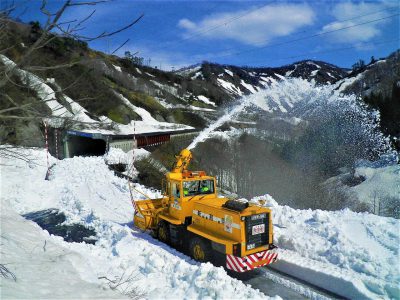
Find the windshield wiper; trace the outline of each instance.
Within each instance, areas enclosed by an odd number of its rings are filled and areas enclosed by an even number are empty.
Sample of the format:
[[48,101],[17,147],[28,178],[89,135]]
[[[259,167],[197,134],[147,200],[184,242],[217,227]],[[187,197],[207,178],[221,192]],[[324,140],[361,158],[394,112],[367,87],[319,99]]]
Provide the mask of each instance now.
[[199,194],[197,194],[193,196],[187,201],[191,201],[194,197],[198,195]]

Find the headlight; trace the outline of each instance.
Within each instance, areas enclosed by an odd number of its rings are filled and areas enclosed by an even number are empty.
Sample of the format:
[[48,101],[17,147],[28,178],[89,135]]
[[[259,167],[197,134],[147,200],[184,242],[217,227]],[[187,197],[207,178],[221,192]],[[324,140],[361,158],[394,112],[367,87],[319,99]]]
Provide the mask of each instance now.
[[254,243],[252,244],[248,244],[247,246],[247,250],[250,250],[255,248],[255,244]]

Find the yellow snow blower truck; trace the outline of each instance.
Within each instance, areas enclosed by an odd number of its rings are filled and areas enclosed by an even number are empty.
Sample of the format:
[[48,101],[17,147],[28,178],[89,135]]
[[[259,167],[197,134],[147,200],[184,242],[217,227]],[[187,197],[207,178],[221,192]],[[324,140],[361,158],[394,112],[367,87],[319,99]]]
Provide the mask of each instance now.
[[224,266],[228,269],[238,272],[245,272],[275,262],[278,255],[274,249],[276,247],[273,243],[273,229],[272,218],[270,209],[246,202],[219,197],[217,193],[215,177],[207,176],[204,171],[192,171],[186,170],[192,158],[191,150],[185,149],[176,157],[176,162],[171,172],[167,173],[166,178],[163,182],[163,197],[158,199],[139,200],[135,201],[134,225],[143,230],[151,229],[157,238],[163,242],[189,250],[191,256],[201,262],[210,261]]

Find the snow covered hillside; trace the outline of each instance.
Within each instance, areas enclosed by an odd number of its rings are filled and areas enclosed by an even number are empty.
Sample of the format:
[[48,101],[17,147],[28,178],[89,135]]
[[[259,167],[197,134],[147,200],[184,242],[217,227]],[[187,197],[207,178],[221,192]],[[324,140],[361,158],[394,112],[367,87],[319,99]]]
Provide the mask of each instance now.
[[[71,298],[83,297],[87,295],[111,298],[140,294],[146,298],[225,299],[267,298],[264,294],[227,275],[225,271],[208,263],[200,264],[143,233],[131,227],[133,211],[126,181],[115,176],[107,167],[102,157],[77,157],[60,161],[50,158],[54,164],[49,181],[44,180],[46,172],[45,150],[23,150],[34,159],[28,162],[12,159],[3,159],[1,174],[1,243],[2,251],[1,262],[16,276],[17,280],[1,278],[1,292],[4,297],[26,297],[30,291],[32,296],[44,298],[67,295]],[[279,205],[269,196],[255,197],[252,201],[266,200],[265,205],[272,206],[274,215],[275,240],[280,248],[281,258],[275,267],[290,274],[336,292],[348,298],[399,298],[399,220],[367,214],[358,214],[348,210],[333,212],[294,209]],[[95,245],[80,243],[67,243],[61,237],[51,236],[32,221],[28,221],[16,215],[56,207],[67,216],[66,224],[79,223],[95,229],[97,240]],[[159,196],[157,191],[139,185],[135,187],[153,197]],[[119,280],[123,283],[113,290],[109,289],[109,280]],[[142,194],[134,192],[134,198],[143,199]],[[71,285],[61,285],[69,277]],[[73,294],[74,287],[80,291],[79,295]],[[36,266],[32,261],[41,262]]]
[[276,68],[260,68],[242,67],[226,65],[221,65],[207,62],[180,70],[175,73],[193,80],[198,80],[210,82],[215,86],[225,91],[230,96],[234,98],[254,93],[263,89],[273,81],[281,79],[283,77],[288,78],[290,77],[311,80],[319,84],[326,84],[333,83],[344,78],[347,74],[345,70],[333,65],[319,61],[307,60]]
[[[119,57],[92,50],[84,43],[77,41],[70,41],[61,36],[52,36],[53,42],[35,50],[30,60],[35,63],[35,68],[31,68],[27,65],[18,71],[19,75],[26,75],[25,79],[15,78],[25,87],[8,82],[6,88],[12,91],[19,106],[32,105],[42,118],[51,116],[72,118],[75,123],[90,132],[99,131],[120,134],[132,133],[134,127],[139,132],[180,130],[184,125],[202,129],[219,116],[221,107],[226,107],[245,95],[254,94],[271,87],[275,82],[290,78],[295,78],[311,82],[316,86],[335,86],[339,92],[364,96],[364,101],[382,112],[383,129],[387,128],[386,133],[399,138],[398,125],[398,104],[393,99],[397,99],[399,94],[397,68],[400,60],[398,52],[368,65],[366,69],[351,73],[347,70],[322,61],[306,60],[279,67],[242,67],[206,62],[174,72],[165,71],[136,62],[128,57]],[[37,38],[33,26],[12,21],[5,26],[6,35],[13,38],[5,40],[3,64],[17,63]],[[7,137],[5,142],[33,146],[41,146],[41,122],[24,122],[11,118],[6,126],[0,129],[0,135]],[[269,113],[280,115],[290,111],[295,99],[286,99],[268,103]],[[53,68],[71,61],[73,65],[67,68]],[[14,37],[22,42],[15,48]],[[384,97],[392,95],[392,101],[386,101]],[[8,109],[11,104],[4,101],[4,108]],[[256,118],[259,112],[253,112],[251,117]],[[377,92],[384,98],[376,100]],[[71,57],[80,57],[77,62]],[[366,95],[372,99],[366,102]]]
[[354,170],[349,170],[345,168],[343,173],[328,179],[324,184],[332,188],[338,188],[346,192],[351,198],[356,199],[367,204],[371,207],[371,211],[379,215],[394,216],[398,215],[398,204],[400,197],[400,166],[397,161],[383,160],[372,162],[364,160],[358,161]]
[[[192,127],[179,124],[165,122],[161,122],[153,118],[150,113],[143,108],[138,107],[134,105],[127,99],[122,94],[116,93],[117,98],[133,112],[139,116],[139,120],[134,120],[127,124],[122,124],[115,122],[106,116],[99,116],[95,118],[83,107],[75,101],[62,93],[62,99],[68,103],[63,105],[60,100],[56,99],[57,90],[55,90],[48,84],[51,83],[57,86],[54,78],[45,81],[39,77],[27,71],[17,68],[16,72],[23,83],[36,92],[38,97],[51,111],[49,118],[49,125],[55,128],[62,127],[66,117],[76,123],[74,129],[79,129],[84,132],[99,132],[105,134],[131,134],[135,132],[139,134],[142,133],[158,131],[168,131],[192,129]],[[16,64],[12,61],[3,55],[0,55],[0,62],[4,63],[10,70],[16,68]]]

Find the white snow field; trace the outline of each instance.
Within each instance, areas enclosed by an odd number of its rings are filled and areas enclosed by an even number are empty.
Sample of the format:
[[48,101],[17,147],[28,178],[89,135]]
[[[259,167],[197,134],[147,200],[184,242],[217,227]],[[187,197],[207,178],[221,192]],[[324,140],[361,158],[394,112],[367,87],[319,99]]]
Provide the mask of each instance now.
[[2,202],[1,215],[1,261],[16,275],[16,281],[2,278],[0,282],[0,299],[7,299],[13,298],[22,299],[63,299],[100,298],[118,299],[124,296],[118,292],[110,290],[104,283],[99,282],[95,283],[84,280],[74,265],[86,265],[86,258],[77,252],[62,246],[62,238],[50,237],[48,233],[30,221],[26,220]]
[[[108,298],[123,297],[131,291],[141,294],[143,298],[210,299],[270,298],[260,292],[227,275],[225,271],[208,263],[200,264],[177,251],[157,241],[147,234],[132,228],[133,209],[130,201],[129,190],[126,180],[116,177],[103,162],[105,158],[112,159],[117,153],[104,157],[76,157],[59,161],[51,157],[51,163],[55,163],[49,181],[44,180],[46,172],[46,153],[43,149],[31,150],[26,149],[22,151],[34,159],[30,162],[12,159],[3,159],[1,169],[1,262],[17,276],[17,281],[1,278],[1,295],[5,298],[86,298]],[[319,210],[299,210],[277,204],[269,195],[254,198],[250,201],[265,200],[265,204],[273,209],[275,243],[279,246],[280,260],[272,267],[350,299],[400,299],[398,284],[400,279],[399,248],[399,220],[346,210],[331,212]],[[51,236],[32,221],[28,221],[17,215],[50,208],[58,208],[67,215],[67,223],[78,222],[96,229],[98,240],[95,245],[80,243],[66,243],[61,237]],[[122,277],[122,284],[115,290],[111,290],[105,277],[112,280]],[[136,188],[152,197],[159,196],[158,192],[137,184]],[[134,191],[134,198],[143,199],[143,195]],[[265,278],[272,277],[266,271]],[[139,151],[137,155],[147,155]]]
[[400,299],[400,258],[399,254],[400,240],[400,221],[392,218],[382,217],[367,213],[356,213],[347,209],[339,211],[330,212],[321,210],[302,210],[280,205],[269,195],[255,197],[250,201],[257,202],[261,199],[273,210],[273,215],[275,242],[279,248],[279,261],[271,267],[304,280],[325,289],[347,298],[354,299]]
[[[129,190],[126,180],[116,177],[107,167],[102,157],[78,157],[57,161],[53,157],[51,162],[55,163],[49,181],[44,180],[46,172],[46,155],[44,150],[23,150],[35,160],[28,163],[13,159],[2,159],[1,174],[1,264],[5,264],[9,270],[15,274],[17,281],[0,277],[1,298],[124,298],[131,290],[148,299],[265,299],[269,297],[236,279],[230,278],[223,268],[218,268],[209,263],[201,264],[152,238],[148,234],[132,228],[133,209],[130,201]],[[58,208],[66,214],[68,223],[78,222],[96,229],[98,240],[95,245],[80,243],[66,243],[61,237],[51,236],[32,221],[27,221],[17,215],[50,208]],[[106,277],[111,280],[122,278],[123,283],[118,288],[118,293],[109,289],[107,280],[98,277]],[[155,198],[158,193],[142,186],[136,188]],[[133,192],[136,199],[145,198],[139,193]]]
[[400,200],[400,165],[396,164],[392,165],[384,166],[380,167],[364,166],[360,166],[356,168],[355,172],[355,176],[362,176],[366,179],[361,183],[349,189],[355,192],[360,200],[371,204],[374,203],[374,197],[392,197]]

